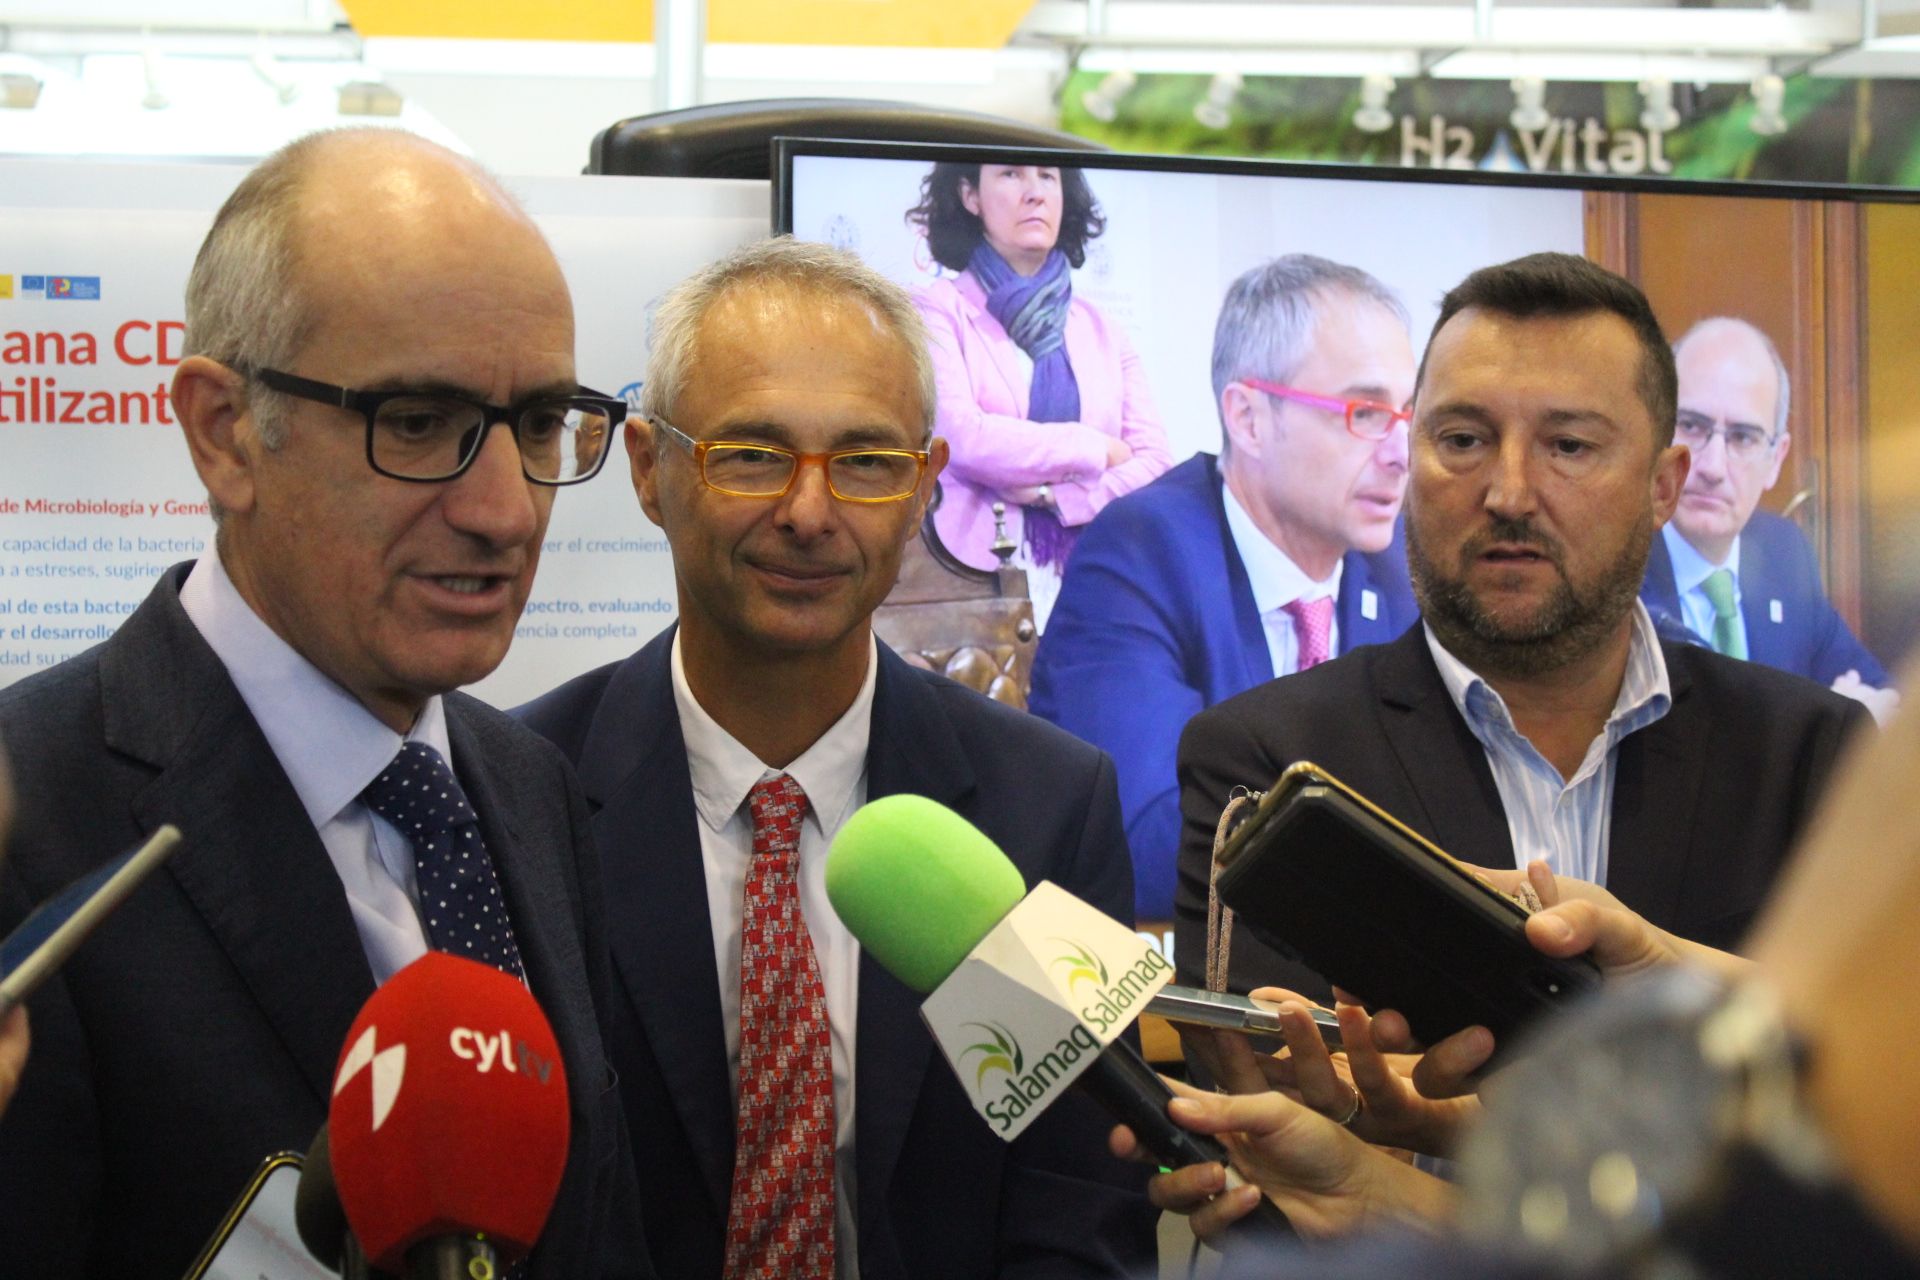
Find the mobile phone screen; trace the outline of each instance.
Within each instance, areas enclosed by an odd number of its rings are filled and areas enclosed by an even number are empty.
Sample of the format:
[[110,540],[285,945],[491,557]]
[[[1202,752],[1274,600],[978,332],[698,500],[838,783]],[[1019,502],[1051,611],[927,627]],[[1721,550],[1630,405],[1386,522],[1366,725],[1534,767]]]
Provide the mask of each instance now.
[[294,1205],[301,1167],[299,1156],[284,1154],[269,1160],[237,1203],[222,1236],[216,1238],[207,1256],[189,1273],[188,1280],[337,1280],[337,1274],[314,1259],[302,1244],[296,1226]]

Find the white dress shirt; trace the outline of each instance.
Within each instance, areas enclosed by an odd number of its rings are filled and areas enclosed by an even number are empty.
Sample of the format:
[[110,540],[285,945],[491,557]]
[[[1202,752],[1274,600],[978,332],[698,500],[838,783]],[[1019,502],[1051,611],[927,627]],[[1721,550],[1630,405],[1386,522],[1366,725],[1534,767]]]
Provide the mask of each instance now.
[[1669,521],[1661,531],[1670,556],[1683,623],[1709,647],[1713,645],[1716,617],[1712,603],[1703,588],[1704,581],[1717,569],[1726,568],[1732,573],[1735,612],[1731,622],[1742,644],[1746,645],[1744,615],[1741,609],[1740,538],[1736,535],[1725,563],[1717,566],[1703,556]]
[[825,863],[831,840],[845,821],[866,799],[866,767],[877,666],[877,651],[870,638],[867,676],[850,708],[805,752],[783,770],[769,768],[720,726],[699,704],[685,678],[680,634],[676,633],[671,654],[672,685],[687,755],[699,829],[731,1087],[737,1107],[740,1033],[740,959],[746,883],[752,859],[752,827],[745,801],[755,783],[786,773],[797,782],[810,801],[799,839],[798,897],[820,970],[830,1028],[835,1119],[836,1275],[843,1280],[857,1279],[854,1125],[854,1071],[860,947],[831,906],[825,888]]
[[[1289,603],[1337,597],[1345,560],[1338,559],[1329,578],[1316,582],[1263,533],[1223,481],[1222,492],[1228,527],[1237,551],[1249,577],[1256,609],[1261,619],[1275,676],[1295,673],[1299,668],[1300,641],[1294,618],[1284,610]],[[1330,622],[1328,657],[1341,653],[1337,608]]]
[[[1629,652],[1622,685],[1607,723],[1591,743],[1575,774],[1567,780],[1514,725],[1506,703],[1490,685],[1442,646],[1429,625],[1422,623],[1428,646],[1453,701],[1484,750],[1507,818],[1517,868],[1523,868],[1536,859],[1545,859],[1553,872],[1605,886],[1608,873],[1611,811],[1619,743],[1628,735],[1662,718],[1672,706],[1669,678],[1653,623],[1643,603],[1634,603]],[[1473,851],[1449,850],[1455,854],[1471,858]]]
[[394,760],[404,741],[419,741],[434,748],[453,767],[441,698],[431,698],[404,739],[277,635],[241,597],[213,548],[198,559],[179,593],[186,615],[223,664],[307,812],[341,880],[356,927],[377,984],[428,950],[425,928],[418,910],[414,847],[397,829],[360,802],[358,794]]

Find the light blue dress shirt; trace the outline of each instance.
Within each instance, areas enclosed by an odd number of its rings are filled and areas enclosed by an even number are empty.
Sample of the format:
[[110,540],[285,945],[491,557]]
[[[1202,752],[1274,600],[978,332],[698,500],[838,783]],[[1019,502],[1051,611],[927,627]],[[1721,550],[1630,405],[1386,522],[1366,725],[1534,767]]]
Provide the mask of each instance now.
[[374,716],[364,705],[299,654],[253,611],[236,589],[214,549],[198,560],[179,593],[183,609],[226,669],[302,803],[340,877],[356,928],[377,984],[429,949],[419,910],[413,846],[397,829],[359,802],[359,793],[392,762],[406,739],[426,743],[454,766],[441,698],[431,697],[405,739]]
[[1451,697],[1486,754],[1506,815],[1518,868],[1543,858],[1554,872],[1605,886],[1617,749],[1623,738],[1665,716],[1672,703],[1668,674],[1652,621],[1643,604],[1635,601],[1627,667],[1613,711],[1570,780],[1565,778],[1516,728],[1500,694],[1445,649],[1429,627],[1423,626],[1429,647]]
[[1732,623],[1745,652],[1750,652],[1741,605],[1740,540],[1736,535],[1725,565],[1712,564],[1678,532],[1671,521],[1661,529],[1670,557],[1684,625],[1708,646],[1712,647],[1715,624],[1715,615],[1712,603],[1701,585],[1718,568],[1728,568],[1733,578],[1735,613]]

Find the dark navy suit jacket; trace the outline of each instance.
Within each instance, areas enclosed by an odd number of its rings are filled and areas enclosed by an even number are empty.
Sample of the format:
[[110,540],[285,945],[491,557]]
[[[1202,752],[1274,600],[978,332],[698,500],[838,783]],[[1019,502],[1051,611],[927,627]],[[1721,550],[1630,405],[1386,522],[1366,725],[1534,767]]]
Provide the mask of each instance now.
[[[1035,657],[1031,710],[1112,754],[1118,771],[1122,806],[1135,863],[1136,917],[1144,922],[1172,920],[1181,823],[1175,767],[1176,743],[1188,719],[1203,709],[1274,678],[1272,660],[1248,575],[1228,528],[1215,456],[1197,454],[1141,489],[1111,504],[1088,526],[1071,555],[1061,592]],[[1417,619],[1409,584],[1399,529],[1391,546],[1376,554],[1350,553],[1345,557],[1336,611],[1340,652],[1393,639]]]
[[[1770,512],[1756,511],[1741,534],[1740,561],[1741,612],[1745,627],[1749,659],[1830,685],[1837,676],[1854,669],[1866,684],[1884,688],[1892,682],[1886,671],[1848,628],[1824,595],[1813,550],[1796,524]],[[1641,596],[1658,620],[1663,614],[1684,623],[1672,561],[1663,537],[1654,538]]]
[[[13,928],[33,905],[169,821],[185,833],[180,848],[31,1000],[33,1046],[20,1090],[0,1124],[0,1276],[56,1280],[82,1276],[178,1280],[266,1156],[306,1150],[327,1113],[333,1074],[348,1029],[375,985],[343,888],[319,836],[246,704],[178,601],[186,565],[172,570],[109,640],[0,693],[0,721],[18,782],[19,814],[0,892],[0,933]],[[456,693],[444,702],[455,766],[475,809],[497,871],[531,989],[552,1024],[566,1067],[573,1126],[564,1182],[531,1267],[534,1279],[649,1275],[643,1260],[608,1244],[637,1232],[629,1148],[596,1015],[611,982],[585,803],[558,751],[497,710]]]
[[[516,713],[574,760],[594,813],[593,830],[602,853],[617,988],[606,1029],[633,1139],[648,1250],[660,1277],[717,1280],[721,1273],[734,1151],[735,1123],[696,809],[670,677],[671,627],[633,656],[574,679]],[[1145,1170],[1106,1155],[1107,1123],[1085,1098],[1069,1094],[1009,1146],[974,1112],[918,1015],[920,998],[862,952],[855,1055],[858,1257],[864,1280],[1121,1275],[1151,1264],[1156,1216],[1144,1197]],[[1050,879],[1112,916],[1126,920],[1133,887],[1108,758],[1051,727],[908,664],[881,645],[867,764],[867,797],[906,793],[928,796],[960,812],[1004,849],[1030,885]]]

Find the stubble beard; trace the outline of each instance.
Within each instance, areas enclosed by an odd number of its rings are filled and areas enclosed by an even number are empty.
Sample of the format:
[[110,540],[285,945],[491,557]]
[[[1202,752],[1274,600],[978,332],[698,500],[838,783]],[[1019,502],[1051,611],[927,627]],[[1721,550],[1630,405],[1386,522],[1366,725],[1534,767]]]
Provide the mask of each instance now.
[[1463,547],[1459,558],[1464,569],[1492,542],[1524,544],[1535,548],[1553,564],[1560,578],[1549,596],[1525,618],[1503,619],[1489,611],[1462,576],[1447,577],[1425,553],[1411,520],[1407,526],[1406,549],[1413,590],[1425,621],[1446,649],[1479,675],[1516,679],[1536,678],[1565,668],[1591,655],[1614,636],[1639,594],[1655,526],[1648,510],[1629,532],[1621,548],[1600,579],[1584,592],[1576,592],[1567,576],[1562,547],[1525,520],[1497,520]]

